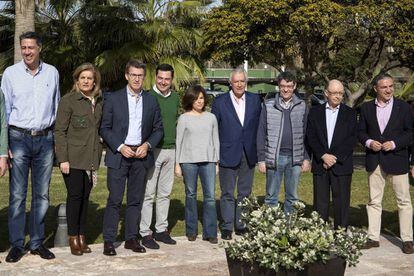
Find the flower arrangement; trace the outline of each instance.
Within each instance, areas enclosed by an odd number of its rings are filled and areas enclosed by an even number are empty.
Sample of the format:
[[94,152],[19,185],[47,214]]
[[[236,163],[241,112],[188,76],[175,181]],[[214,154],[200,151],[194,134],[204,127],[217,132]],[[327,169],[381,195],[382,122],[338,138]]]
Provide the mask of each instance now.
[[317,212],[313,212],[309,218],[304,217],[305,205],[301,202],[294,203],[294,211],[287,216],[279,205],[274,207],[258,204],[256,197],[251,197],[244,200],[241,204],[243,209],[242,218],[247,228],[247,233],[235,241],[222,243],[230,257],[247,263],[251,265],[256,264],[263,268],[271,269],[275,271],[304,270],[307,265],[315,263],[325,263],[334,256],[342,258],[351,266],[355,266],[362,254],[360,249],[366,242],[368,236],[361,230],[350,226],[346,232],[345,229],[333,230],[331,226],[322,220]]

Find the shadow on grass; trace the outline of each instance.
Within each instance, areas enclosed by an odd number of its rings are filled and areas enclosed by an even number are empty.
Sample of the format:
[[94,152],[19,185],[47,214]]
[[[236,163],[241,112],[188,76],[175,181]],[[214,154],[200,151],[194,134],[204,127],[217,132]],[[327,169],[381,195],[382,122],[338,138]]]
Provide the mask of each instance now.
[[[102,228],[104,212],[105,208],[100,208],[99,205],[91,201],[89,204],[86,235],[88,243],[92,244],[96,242],[98,238],[102,233]],[[45,243],[47,247],[53,247],[54,241],[54,236],[57,225],[57,217],[58,205],[51,205],[48,210],[45,220]],[[386,235],[399,237],[399,232],[398,211],[391,212],[382,210],[382,222],[381,233]],[[175,199],[171,199],[168,219],[169,225],[169,230],[173,229],[176,225],[178,221],[184,221],[185,217],[185,207],[182,200]],[[349,224],[361,228],[367,228],[368,222],[365,205],[360,204],[356,207],[351,207],[349,213]],[[7,215],[8,209],[7,207],[0,210],[0,243],[0,252],[8,250],[9,246],[8,238]],[[117,235],[117,241],[124,241],[125,222],[124,221],[126,205],[123,203],[120,214],[120,230]],[[198,219],[202,223],[202,200],[197,200],[198,212]],[[221,222],[220,200],[216,200],[216,207],[219,226]],[[313,206],[307,203],[305,211],[307,216],[313,211]],[[400,241],[395,239],[390,240],[395,246],[401,246]],[[28,235],[27,229],[29,218],[29,211],[26,214],[26,235]],[[257,201],[264,203],[264,196],[259,196]],[[332,207],[330,205],[330,219],[333,220]],[[153,222],[155,221],[155,209],[154,207]],[[154,229],[154,222],[150,228]]]

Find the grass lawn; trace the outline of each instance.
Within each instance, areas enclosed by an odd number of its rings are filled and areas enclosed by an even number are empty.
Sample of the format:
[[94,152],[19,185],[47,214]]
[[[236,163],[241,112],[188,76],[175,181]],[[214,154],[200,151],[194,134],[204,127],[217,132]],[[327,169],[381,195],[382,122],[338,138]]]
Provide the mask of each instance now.
[[[103,214],[108,193],[106,186],[106,168],[101,168],[99,172],[99,182],[97,187],[92,190],[90,201],[88,216],[88,223],[87,238],[89,243],[102,243],[102,228]],[[367,224],[367,218],[365,206],[368,199],[368,193],[367,176],[364,170],[356,170],[353,176],[351,199],[350,224],[356,226],[366,228]],[[46,220],[46,245],[53,246],[54,231],[56,227],[56,218],[58,205],[65,202],[66,195],[66,191],[61,174],[56,167],[53,172],[52,180],[50,188],[50,199],[51,201]],[[169,226],[173,236],[180,236],[185,235],[184,222],[184,209],[185,199],[184,186],[182,180],[177,178],[175,181],[171,198],[169,217]],[[399,236],[397,208],[391,185],[387,184],[383,202],[382,231],[384,233]],[[8,201],[8,175],[0,180],[0,250],[3,251],[9,247],[8,242],[7,217]],[[299,198],[305,202],[308,211],[312,210],[313,193],[312,184],[312,176],[309,172],[302,175],[299,187]],[[263,201],[265,192],[265,176],[256,172],[253,193]],[[124,225],[121,219],[118,240],[123,240]],[[200,185],[198,202],[199,210],[199,214],[201,214],[202,199]],[[217,206],[219,206],[219,187],[217,184],[216,191]],[[28,196],[27,211],[30,207],[30,196]],[[283,200],[283,195],[284,191],[282,189],[280,200]],[[199,233],[201,233],[201,224],[199,224]],[[29,188],[28,195],[31,193]],[[413,197],[413,189],[411,191]]]

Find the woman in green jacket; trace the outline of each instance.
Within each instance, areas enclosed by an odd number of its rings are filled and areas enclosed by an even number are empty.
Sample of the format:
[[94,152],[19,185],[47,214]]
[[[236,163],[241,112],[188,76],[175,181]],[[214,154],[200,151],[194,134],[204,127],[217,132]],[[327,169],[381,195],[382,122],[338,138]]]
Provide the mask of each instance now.
[[68,226],[69,244],[71,249],[71,253],[75,255],[79,255],[92,252],[86,243],[85,232],[85,226],[89,197],[92,186],[96,184],[97,178],[96,171],[99,167],[102,150],[102,146],[98,132],[100,124],[102,112],[102,99],[100,86],[101,78],[100,74],[96,67],[89,63],[84,63],[74,70],[73,77],[74,82],[73,87],[69,93],[62,97],[58,107],[55,129],[56,156],[62,173],[67,190],[67,197],[66,210]]

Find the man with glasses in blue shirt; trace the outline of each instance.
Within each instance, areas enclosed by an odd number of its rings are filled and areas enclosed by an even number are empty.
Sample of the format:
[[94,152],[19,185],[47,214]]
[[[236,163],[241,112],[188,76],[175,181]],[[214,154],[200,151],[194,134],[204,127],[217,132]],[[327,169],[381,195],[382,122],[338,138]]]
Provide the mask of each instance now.
[[42,42],[40,36],[33,32],[25,32],[20,37],[20,43],[23,60],[7,68],[4,72],[1,85],[5,98],[6,115],[9,126],[9,151],[11,167],[10,172],[10,198],[8,218],[9,238],[12,247],[6,258],[6,262],[17,262],[25,253],[24,243],[25,241],[26,203],[29,169],[31,170],[32,193],[31,208],[29,223],[29,230],[30,240],[28,244],[31,253],[46,259],[51,259],[55,258],[54,254],[44,247],[43,242],[45,238],[44,219],[49,206],[49,188],[53,165],[54,149],[53,127],[55,120],[58,102],[60,98],[59,87],[59,74],[55,67],[40,61],[40,54],[42,47]]

